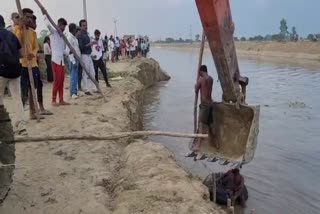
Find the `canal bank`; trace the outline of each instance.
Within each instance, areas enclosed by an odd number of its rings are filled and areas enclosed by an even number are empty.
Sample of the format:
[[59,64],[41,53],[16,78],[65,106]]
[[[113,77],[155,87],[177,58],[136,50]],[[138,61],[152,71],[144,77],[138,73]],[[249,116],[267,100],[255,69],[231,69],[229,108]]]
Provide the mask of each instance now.
[[[264,41],[258,42],[252,41],[240,42],[235,42],[238,55],[242,56],[267,57],[271,57],[280,58],[286,60],[286,59],[303,60],[311,60],[320,61],[320,42],[301,41],[297,42],[274,42]],[[152,47],[163,48],[173,48],[189,50],[191,49],[195,49],[199,50],[200,46],[200,42],[193,42],[192,44],[188,43],[154,43]],[[206,44],[206,50],[209,50],[208,44]]]
[[[209,201],[207,189],[202,185],[201,181],[187,173],[176,163],[173,153],[160,144],[137,139],[128,138],[120,141],[74,141],[30,143],[16,145],[16,167],[12,188],[5,202],[0,208],[0,213],[98,213],[129,213],[179,213],[183,214],[188,213],[218,214],[223,212]],[[83,134],[103,135],[105,133],[140,130],[143,126],[143,99],[146,89],[161,81],[168,80],[169,76],[164,73],[156,61],[149,59],[135,59],[108,65],[115,81],[111,81],[113,88],[101,87],[107,98],[106,104],[99,95],[89,97],[83,97],[77,100],[69,100],[72,105],[55,108],[49,107],[51,95],[51,84],[46,83],[44,87],[45,105],[55,114],[38,123],[33,121],[28,122],[27,128],[30,135]],[[5,105],[12,117],[16,114],[12,111],[13,102],[10,98],[5,98]],[[68,94],[67,88],[64,94]]]

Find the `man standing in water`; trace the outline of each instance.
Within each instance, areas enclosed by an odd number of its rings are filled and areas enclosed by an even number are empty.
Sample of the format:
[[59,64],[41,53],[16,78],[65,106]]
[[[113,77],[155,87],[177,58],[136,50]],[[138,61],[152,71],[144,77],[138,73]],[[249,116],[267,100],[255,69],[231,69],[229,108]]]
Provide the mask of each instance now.
[[[197,95],[200,92],[201,101],[199,113],[199,133],[206,134],[208,133],[212,135],[213,134],[211,124],[212,126],[213,120],[212,116],[213,106],[212,92],[213,86],[213,78],[208,74],[207,67],[206,65],[202,65],[199,70],[199,78],[195,86],[195,91]],[[200,141],[196,147],[200,147],[201,139],[197,140]],[[216,145],[217,148],[219,148],[219,145]]]
[[212,97],[213,79],[209,74],[208,76],[207,68],[204,64],[200,67],[199,74],[199,78],[195,87],[195,92],[198,93],[200,92],[201,101],[199,115],[200,126],[199,128],[201,133],[207,133],[209,127],[212,122],[212,104],[213,102]]

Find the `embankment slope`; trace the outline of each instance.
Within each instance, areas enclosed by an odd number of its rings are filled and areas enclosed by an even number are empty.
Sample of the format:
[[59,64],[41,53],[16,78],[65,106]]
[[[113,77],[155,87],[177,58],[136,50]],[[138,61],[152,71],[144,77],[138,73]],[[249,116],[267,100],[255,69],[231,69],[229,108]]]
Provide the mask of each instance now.
[[[194,213],[207,214],[224,213],[209,201],[207,189],[199,181],[188,174],[177,164],[172,153],[159,144],[130,138],[117,141],[74,141],[30,143],[16,145],[16,167],[12,189],[6,201],[0,208],[0,213],[31,214],[45,213],[49,214],[64,213],[85,213],[106,214],[110,213],[121,214],[142,213],[151,214]],[[38,123],[31,121],[27,124],[30,135],[40,135],[87,134],[102,135],[108,132],[115,132],[139,130],[143,127],[143,114],[142,110],[144,91],[158,82],[169,78],[160,68],[159,64],[153,60],[145,59],[130,60],[109,65],[113,76],[121,75],[120,81],[112,81],[113,89],[102,88],[107,97],[108,102],[104,103],[100,96],[85,97],[70,101],[72,105],[49,109],[55,114]],[[51,84],[45,84],[44,93],[46,106],[49,106],[51,95]],[[13,117],[13,103],[10,98],[6,98],[5,105]]]

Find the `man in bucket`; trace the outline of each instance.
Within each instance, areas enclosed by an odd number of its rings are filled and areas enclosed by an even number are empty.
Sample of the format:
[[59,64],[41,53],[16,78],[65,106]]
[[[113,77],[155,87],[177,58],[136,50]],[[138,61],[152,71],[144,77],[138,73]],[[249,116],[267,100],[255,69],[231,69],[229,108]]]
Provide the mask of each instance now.
[[[213,88],[213,78],[208,74],[207,67],[206,65],[202,65],[199,70],[199,78],[195,86],[195,90],[196,94],[198,94],[200,90],[200,96],[201,102],[199,110],[199,133],[206,134],[213,134],[212,130],[213,116],[212,118],[213,108],[212,90]],[[218,144],[216,147],[219,148]]]

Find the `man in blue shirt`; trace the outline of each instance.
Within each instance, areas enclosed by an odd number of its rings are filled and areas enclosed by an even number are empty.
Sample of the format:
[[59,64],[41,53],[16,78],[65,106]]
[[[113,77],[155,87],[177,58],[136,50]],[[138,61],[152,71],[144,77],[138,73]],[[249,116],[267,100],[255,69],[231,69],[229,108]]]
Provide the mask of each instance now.
[[[91,46],[97,43],[96,41],[91,41],[87,31],[87,21],[82,19],[79,23],[79,24],[81,31],[80,35],[78,38],[82,61],[83,61],[85,65],[92,77],[96,76],[95,75],[95,72],[93,62],[91,56],[92,50]],[[82,87],[86,95],[87,95],[91,96],[93,91],[97,92],[97,90],[94,85],[90,78],[88,76],[86,72],[83,72],[83,77],[82,79],[83,87]]]

